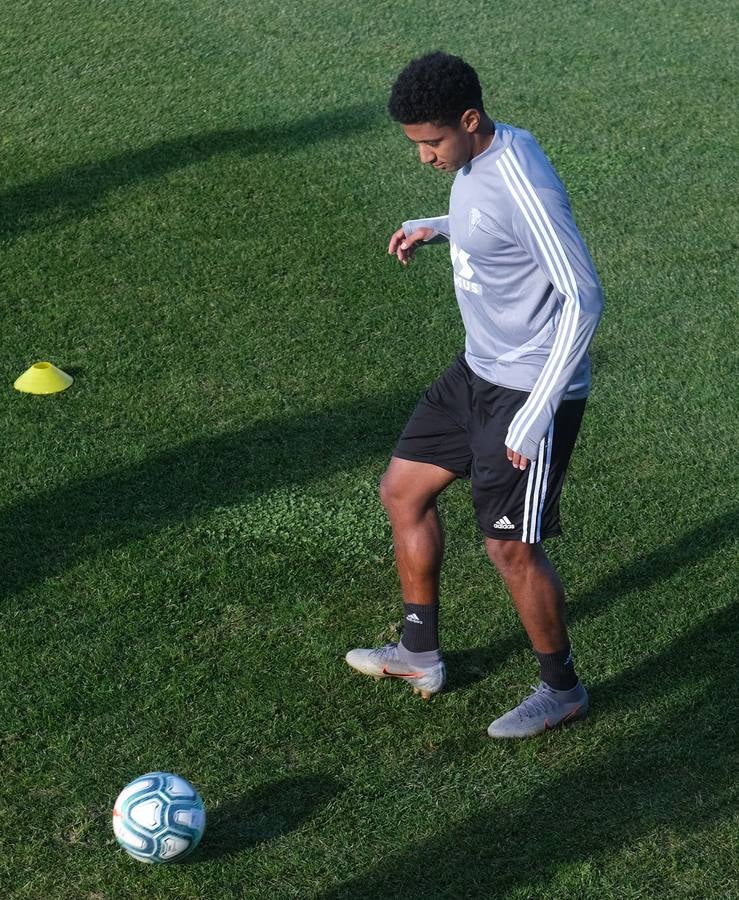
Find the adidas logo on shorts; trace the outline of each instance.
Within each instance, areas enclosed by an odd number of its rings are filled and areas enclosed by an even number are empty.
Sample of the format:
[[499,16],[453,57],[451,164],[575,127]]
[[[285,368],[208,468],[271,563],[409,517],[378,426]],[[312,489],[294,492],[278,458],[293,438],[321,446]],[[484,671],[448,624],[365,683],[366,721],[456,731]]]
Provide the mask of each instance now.
[[493,528],[498,529],[505,529],[507,530],[516,528],[515,526],[506,515],[502,517],[494,523]]

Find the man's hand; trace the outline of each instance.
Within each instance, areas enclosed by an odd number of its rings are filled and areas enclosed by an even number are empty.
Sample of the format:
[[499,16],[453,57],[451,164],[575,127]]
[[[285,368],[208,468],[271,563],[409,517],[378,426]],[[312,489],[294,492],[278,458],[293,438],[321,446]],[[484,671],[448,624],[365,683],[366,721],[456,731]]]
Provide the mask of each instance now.
[[522,470],[524,470],[528,467],[529,459],[508,447],[506,448],[508,460],[512,463],[513,467]]
[[415,230],[410,236],[406,237],[402,227],[392,235],[388,248],[388,255],[396,255],[401,264],[408,265],[409,261],[413,258],[416,248],[416,244],[426,240],[434,234],[433,229],[426,227],[422,227]]

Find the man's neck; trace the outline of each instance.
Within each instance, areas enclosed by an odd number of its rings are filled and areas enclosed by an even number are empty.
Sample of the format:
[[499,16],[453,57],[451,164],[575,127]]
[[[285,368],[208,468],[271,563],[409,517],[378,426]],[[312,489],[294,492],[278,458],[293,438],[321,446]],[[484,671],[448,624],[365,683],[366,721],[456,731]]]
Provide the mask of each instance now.
[[477,131],[472,135],[473,139],[473,147],[471,159],[473,159],[489,148],[494,137],[495,131],[495,125],[492,119],[487,116],[483,116],[480,121]]

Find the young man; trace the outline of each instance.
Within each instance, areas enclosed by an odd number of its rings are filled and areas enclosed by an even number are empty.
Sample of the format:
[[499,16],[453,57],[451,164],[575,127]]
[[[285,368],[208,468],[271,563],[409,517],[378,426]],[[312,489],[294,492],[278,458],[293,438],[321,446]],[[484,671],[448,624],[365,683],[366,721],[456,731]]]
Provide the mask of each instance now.
[[602,290],[591,259],[573,219],[565,189],[544,153],[529,132],[493,120],[485,113],[477,73],[460,58],[437,52],[412,61],[400,74],[392,89],[388,111],[419,150],[421,162],[445,172],[456,172],[447,215],[404,222],[390,240],[388,253],[407,266],[419,244],[449,241],[456,294],[466,332],[466,349],[422,397],[402,434],[381,484],[381,497],[392,524],[397,568],[403,593],[405,625],[400,642],[377,649],[355,649],[346,654],[347,663],[367,675],[402,678],[425,698],[443,689],[446,675],[438,639],[439,577],[443,554],[443,535],[435,498],[456,478],[470,477],[475,510],[489,557],[507,585],[539,663],[541,681],[532,694],[489,726],[490,737],[511,738],[535,735],[587,714],[588,695],[575,673],[565,621],[563,587],[540,542],[559,533],[559,496],[590,388],[588,349],[603,308]]

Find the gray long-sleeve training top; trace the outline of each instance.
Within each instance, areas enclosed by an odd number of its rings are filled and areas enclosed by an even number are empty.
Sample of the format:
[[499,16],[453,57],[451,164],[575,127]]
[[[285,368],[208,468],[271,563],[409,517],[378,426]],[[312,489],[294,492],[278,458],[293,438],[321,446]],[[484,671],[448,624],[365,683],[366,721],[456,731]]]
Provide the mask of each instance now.
[[457,172],[451,192],[448,215],[403,222],[406,237],[422,225],[435,230],[429,241],[448,239],[453,267],[455,290],[466,333],[465,357],[470,367],[480,378],[498,385],[531,393],[509,427],[505,445],[531,459],[536,459],[540,443],[562,399],[586,398],[590,389],[590,363],[587,351],[603,309],[603,292],[591,258],[573,218],[567,194],[550,161],[529,132],[496,121],[492,144]]

